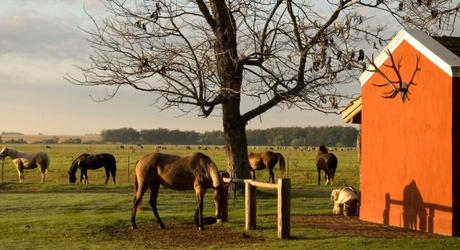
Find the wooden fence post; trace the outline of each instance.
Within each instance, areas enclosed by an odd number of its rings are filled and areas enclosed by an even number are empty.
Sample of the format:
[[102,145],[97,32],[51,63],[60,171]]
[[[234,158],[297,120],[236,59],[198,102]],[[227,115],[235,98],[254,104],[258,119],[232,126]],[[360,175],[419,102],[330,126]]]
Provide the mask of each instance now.
[[245,182],[245,229],[248,230],[255,229],[256,227],[256,187],[250,184],[252,183],[249,182]]
[[278,223],[277,221],[278,227],[278,239],[286,239],[290,237],[290,179],[284,178],[282,179],[278,179],[278,213],[277,217]]
[[128,165],[127,170],[128,168],[127,177],[128,186],[130,183],[130,155],[128,155],[128,159],[127,163]]
[[286,163],[287,163],[286,166],[286,172],[284,178],[289,178],[289,165],[290,161],[289,163],[289,158],[285,159],[287,160]]
[[228,222],[228,201],[229,189],[229,185],[224,185],[223,190],[226,194],[227,200],[226,198],[226,202],[223,205],[222,209],[221,210],[221,218],[222,222]]
[[2,160],[1,173],[1,180],[3,184],[4,181],[4,165],[5,159]]
[[227,202],[226,201],[221,211],[221,218],[222,222],[228,222],[228,199]]

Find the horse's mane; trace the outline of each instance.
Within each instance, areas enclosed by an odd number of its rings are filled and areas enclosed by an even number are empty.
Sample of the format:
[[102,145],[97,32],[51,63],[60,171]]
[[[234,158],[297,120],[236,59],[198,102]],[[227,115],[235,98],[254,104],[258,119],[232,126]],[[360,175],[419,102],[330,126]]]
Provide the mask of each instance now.
[[212,181],[213,182],[213,186],[216,187],[220,186],[223,182],[222,178],[215,163],[211,160],[208,156],[201,153],[192,153],[192,154],[188,156],[190,157],[189,161],[192,161],[191,164],[194,160],[196,164],[192,164],[190,165],[196,167],[192,170],[195,172],[195,176],[200,177],[201,181],[207,179]]
[[79,164],[77,164],[80,159],[80,157],[90,155],[86,153],[84,153],[80,155],[73,160],[69,169],[69,173],[73,174],[77,171],[78,165]]
[[8,156],[13,159],[16,158],[20,157],[24,157],[29,158],[34,156],[27,153],[22,152],[8,147],[3,147],[0,152],[8,151],[7,152],[5,155],[5,157]]
[[323,145],[322,144],[319,148],[319,149],[318,153],[321,154],[327,154],[328,153],[328,149]]

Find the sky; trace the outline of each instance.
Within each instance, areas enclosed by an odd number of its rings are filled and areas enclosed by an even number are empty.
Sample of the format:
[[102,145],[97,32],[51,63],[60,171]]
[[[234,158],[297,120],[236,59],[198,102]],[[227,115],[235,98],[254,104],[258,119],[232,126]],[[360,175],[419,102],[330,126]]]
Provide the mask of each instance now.
[[[73,85],[64,79],[65,73],[78,74],[76,65],[84,66],[89,62],[90,48],[80,27],[91,27],[84,9],[93,14],[101,13],[102,5],[99,0],[1,0],[0,17],[0,106],[2,113],[0,120],[0,131],[19,132],[26,134],[78,135],[100,133],[101,130],[128,127],[139,129],[167,128],[171,129],[203,131],[222,130],[222,119],[217,116],[204,119],[193,113],[185,115],[177,110],[171,109],[161,111],[153,105],[153,95],[126,88],[122,89],[115,98],[104,102],[98,102],[94,99],[103,98],[110,89],[85,87]],[[274,108],[248,123],[247,129],[260,129],[273,127],[310,126],[322,126],[345,125],[339,115],[289,109]],[[359,92],[359,84],[356,82],[355,91]]]

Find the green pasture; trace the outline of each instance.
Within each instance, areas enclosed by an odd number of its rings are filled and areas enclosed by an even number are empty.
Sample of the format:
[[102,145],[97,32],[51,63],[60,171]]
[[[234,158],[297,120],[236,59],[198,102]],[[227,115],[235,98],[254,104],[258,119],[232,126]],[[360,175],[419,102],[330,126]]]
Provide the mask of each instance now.
[[[129,229],[132,198],[132,176],[128,177],[128,158],[131,172],[136,160],[142,155],[157,150],[155,146],[145,145],[141,148],[137,146],[126,145],[124,150],[115,145],[52,145],[50,150],[41,145],[15,145],[11,146],[22,151],[46,150],[50,154],[51,162],[46,185],[38,184],[41,178],[38,170],[25,171],[25,183],[21,184],[17,183],[17,174],[9,158],[5,161],[4,182],[0,184],[0,249],[158,249],[183,248],[266,249],[282,248],[297,249],[324,249],[399,248],[412,249],[416,248],[445,249],[452,249],[460,247],[460,242],[457,238],[441,237],[403,238],[388,238],[340,235],[334,230],[326,230],[291,221],[291,240],[277,240],[276,209],[276,195],[266,191],[257,191],[257,230],[244,232],[244,196],[238,193],[235,202],[232,196],[229,202],[229,223],[209,225],[207,230],[201,233],[194,229],[193,220],[195,205],[195,198],[193,192],[178,192],[161,188],[158,200],[158,210],[167,228],[165,232],[169,239],[161,238],[162,231],[156,227],[146,194],[142,207],[137,219],[140,228],[134,231]],[[275,149],[285,156],[288,162],[288,171],[284,174],[292,179],[291,216],[322,215],[330,214],[332,206],[329,196],[332,189],[346,184],[359,187],[359,170],[355,150],[337,149],[333,151],[339,159],[335,186],[317,186],[316,171],[314,164],[315,152],[296,150],[292,148]],[[103,185],[104,173],[103,169],[88,171],[90,185],[67,184],[67,171],[73,158],[83,152],[94,153],[108,152],[114,154],[118,161],[117,184]],[[226,162],[224,149],[212,146],[205,151],[224,171]],[[227,243],[212,241],[208,245],[206,238],[199,238],[200,235],[218,235],[222,231],[237,239]],[[191,146],[190,151],[184,146],[162,146],[161,152],[184,154],[198,150],[198,146]],[[213,216],[212,193],[206,195],[205,216]],[[185,237],[190,237],[185,242],[181,237],[179,228],[190,228]],[[258,172],[258,180],[266,181],[268,177],[266,171]],[[250,147],[250,151],[266,150],[265,146],[257,148]],[[151,234],[140,236],[146,229],[152,230]],[[276,177],[283,176],[276,166]],[[176,234],[178,238],[170,237]]]
[[[153,152],[160,152],[183,155],[193,152],[199,151],[203,152],[212,158],[221,170],[226,170],[227,161],[224,150],[222,146],[189,146],[190,150],[184,145],[177,146],[165,145],[160,146],[148,145],[142,145],[142,148],[136,145],[124,145],[124,149],[120,149],[120,145],[111,145],[107,144],[95,145],[61,145],[63,144],[52,145],[48,148],[41,144],[23,144],[19,145],[6,145],[18,150],[26,152],[30,152],[43,151],[47,152],[51,160],[46,182],[48,184],[68,184],[68,176],[67,172],[73,159],[83,153],[111,153],[117,158],[117,184],[124,185],[132,184],[132,174],[128,176],[128,162],[130,171],[134,166],[135,162],[143,155]],[[257,152],[271,149],[283,154],[287,162],[287,168],[285,175],[291,178],[293,187],[301,188],[317,183],[317,177],[315,163],[316,152],[297,149],[291,147],[283,148],[260,146],[256,147],[250,146],[249,151]],[[348,185],[359,186],[358,181],[359,170],[356,158],[356,150],[349,148],[332,148],[339,159],[338,176],[336,179],[336,186]],[[18,182],[18,174],[12,162],[8,158],[4,165],[4,182]],[[88,173],[90,184],[103,184],[105,174],[102,168],[98,170],[89,170]],[[25,170],[25,183],[39,183],[41,176],[38,169],[32,170]],[[268,171],[259,171],[256,175],[258,180],[264,181],[268,181]],[[275,166],[275,178],[283,176],[279,171],[279,167]],[[76,176],[79,178],[79,171]]]

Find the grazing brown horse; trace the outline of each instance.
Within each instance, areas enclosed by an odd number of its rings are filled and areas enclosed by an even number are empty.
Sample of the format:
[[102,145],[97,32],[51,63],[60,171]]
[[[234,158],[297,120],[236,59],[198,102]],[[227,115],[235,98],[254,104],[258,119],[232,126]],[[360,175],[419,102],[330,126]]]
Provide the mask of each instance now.
[[316,163],[318,175],[318,185],[320,185],[320,178],[321,180],[320,173],[322,169],[325,173],[325,175],[326,185],[330,184],[331,186],[333,183],[338,162],[337,157],[333,154],[328,152],[328,149],[323,145],[322,144],[319,148],[316,159],[317,163]]
[[137,227],[135,219],[137,210],[141,202],[143,196],[147,189],[151,189],[150,200],[150,205],[158,223],[162,229],[165,227],[159,216],[157,209],[157,200],[160,184],[168,188],[175,190],[194,190],[196,195],[197,208],[195,214],[195,221],[196,225],[199,230],[204,230],[203,205],[203,200],[207,189],[214,188],[214,201],[216,212],[216,218],[219,222],[222,217],[222,210],[227,200],[227,185],[225,185],[216,165],[210,158],[202,153],[194,153],[183,157],[179,156],[160,153],[151,153],[142,157],[136,164],[135,171],[135,193],[134,202],[131,219],[133,229]]
[[24,169],[33,169],[39,167],[41,171],[42,175],[41,183],[44,183],[47,171],[49,164],[49,159],[47,154],[43,152],[39,152],[34,154],[27,154],[10,148],[4,147],[0,151],[0,160],[4,160],[7,156],[11,158],[17,169],[19,177],[19,181],[21,184],[24,180]]
[[255,174],[255,170],[262,170],[266,168],[268,168],[269,172],[269,181],[271,180],[273,184],[275,178],[274,174],[273,169],[278,162],[279,162],[280,168],[284,173],[285,165],[285,160],[282,154],[280,153],[269,151],[264,151],[266,152],[256,153],[251,152],[248,157],[249,159],[251,175],[252,179],[256,178]]

